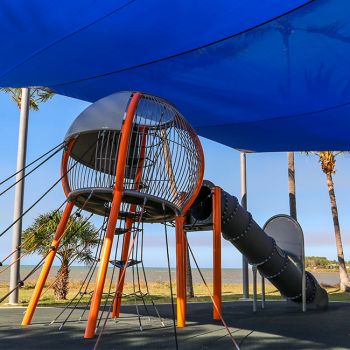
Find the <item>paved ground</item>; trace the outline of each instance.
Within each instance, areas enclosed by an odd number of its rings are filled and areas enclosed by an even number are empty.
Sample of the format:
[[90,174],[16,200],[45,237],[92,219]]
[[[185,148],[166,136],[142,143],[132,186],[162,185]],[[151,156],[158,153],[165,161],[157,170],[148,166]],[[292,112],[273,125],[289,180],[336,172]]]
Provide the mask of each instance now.
[[[296,307],[285,302],[268,302],[265,309],[253,314],[250,302],[232,302],[224,304],[224,317],[241,349],[250,349],[254,350],[263,349],[350,349],[350,303],[331,303],[328,311],[310,311],[304,314]],[[0,350],[59,350],[72,350],[93,349],[96,339],[88,340],[83,339],[85,321],[77,321],[82,314],[82,310],[75,310],[64,327],[59,331],[60,321],[49,326],[49,322],[62,310],[58,308],[38,308],[33,324],[29,327],[19,327],[24,308],[0,308]],[[109,320],[98,347],[99,350],[128,349],[175,349],[171,315],[171,307],[167,305],[158,305],[159,312],[164,317],[165,327],[162,326],[152,307],[148,307],[152,315],[151,320],[146,317],[142,318],[143,331],[139,331],[138,322],[134,306],[125,306],[119,322]],[[207,303],[189,304],[188,309],[189,316],[188,327],[178,331],[178,337],[179,349],[229,349],[233,347],[226,331],[219,322],[211,319],[212,307]],[[145,310],[140,307],[140,313],[145,314]]]

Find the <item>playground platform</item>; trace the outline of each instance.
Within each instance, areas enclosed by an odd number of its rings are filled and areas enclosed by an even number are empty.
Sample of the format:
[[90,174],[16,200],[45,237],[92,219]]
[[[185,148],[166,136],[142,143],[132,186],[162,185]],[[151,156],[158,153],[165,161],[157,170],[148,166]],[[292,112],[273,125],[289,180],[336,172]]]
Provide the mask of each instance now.
[[[224,317],[241,349],[304,349],[350,349],[350,325],[349,321],[350,303],[336,302],[331,302],[327,311],[309,311],[303,315],[299,307],[282,301],[275,301],[267,302],[264,310],[258,309],[257,313],[252,313],[252,305],[250,301],[224,302]],[[53,307],[41,307],[37,309],[33,324],[29,327],[23,327],[19,325],[23,315],[24,308],[13,308],[1,307],[0,312],[0,349],[5,350],[35,350],[40,349],[57,350],[67,349],[78,350],[93,349],[96,339],[82,339],[86,322],[70,321],[59,331],[60,322],[48,325],[59,312],[61,308]],[[152,316],[150,322],[148,317],[143,316],[142,321],[143,331],[139,331],[139,325],[134,304],[123,306],[120,320],[116,324],[113,320],[108,321],[100,343],[97,349],[175,349],[171,315],[171,304],[160,304],[158,309],[166,324],[163,328],[150,305],[149,310]],[[219,321],[213,321],[211,317],[212,307],[210,303],[190,303],[188,307],[188,324],[186,328],[178,330],[178,339],[179,349],[232,349],[232,344],[226,331]],[[76,309],[70,320],[79,319],[82,310]],[[139,307],[140,313],[145,314],[144,307]]]

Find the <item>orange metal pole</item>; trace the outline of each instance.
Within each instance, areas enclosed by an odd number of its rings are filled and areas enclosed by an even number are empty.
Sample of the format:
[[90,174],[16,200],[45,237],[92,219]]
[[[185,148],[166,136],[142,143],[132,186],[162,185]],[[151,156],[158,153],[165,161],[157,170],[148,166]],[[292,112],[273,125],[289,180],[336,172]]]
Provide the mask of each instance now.
[[185,250],[186,246],[184,244],[185,240],[183,228],[184,220],[184,216],[180,215],[175,217],[176,242],[176,275],[177,301],[177,327],[181,328],[185,327],[186,319],[186,290],[185,267]]
[[213,205],[213,301],[216,305],[216,307],[213,307],[213,318],[216,320],[220,320],[222,311],[222,287],[221,264],[221,191],[220,187],[215,187],[212,189],[213,199],[212,201]]
[[31,322],[34,313],[45,283],[49,273],[59,245],[61,238],[65,231],[66,226],[75,203],[75,201],[67,202],[67,203],[56,231],[54,238],[51,245],[51,250],[47,256],[39,277],[35,287],[35,289],[23,319],[22,321],[22,325],[29,325]]
[[120,208],[121,203],[122,199],[122,192],[118,191],[114,194],[105,237],[102,248],[100,258],[100,262],[96,279],[95,286],[90,308],[87,324],[84,337],[86,338],[90,338],[94,337],[97,319],[101,301],[108,266],[113,240],[115,234],[115,230]]
[[[142,127],[142,136],[140,144],[141,144],[140,159],[136,173],[135,180],[134,189],[138,191],[141,180],[143,169],[144,160],[146,148],[147,132],[146,127]],[[118,279],[116,287],[116,298],[114,298],[113,307],[112,317],[119,317],[121,304],[121,295],[123,291],[124,284],[125,278],[125,274],[120,269]],[[127,257],[130,243],[132,224],[133,226],[133,218],[127,218],[125,226],[126,230],[124,237],[123,245],[122,249],[121,260],[126,262]],[[136,205],[130,205],[130,212],[133,213],[136,211]]]
[[[119,271],[119,275],[117,283],[116,296],[114,299],[112,317],[119,317],[120,312],[121,300],[121,294],[123,291],[124,284],[125,278],[125,273],[122,273],[122,269]],[[132,229],[133,221],[133,219],[128,217],[126,220],[126,230],[129,230],[125,233],[124,238],[123,245],[122,249],[121,260],[125,262],[125,264],[127,263],[126,259],[127,259],[129,247],[130,242],[131,234],[130,230]]]
[[63,154],[63,156],[61,162],[61,167],[62,185],[63,189],[66,196],[67,198],[71,190],[69,185],[68,176],[68,161],[73,147],[75,143],[76,139],[74,138],[69,141]]
[[141,97],[141,93],[135,93],[132,98],[129,105],[121,132],[121,138],[118,153],[118,157],[116,169],[116,178],[111,209],[107,226],[106,233],[101,252],[100,258],[100,262],[95,284],[95,287],[91,303],[87,324],[84,337],[87,338],[92,338],[95,334],[96,324],[102,296],[106,275],[117,222],[124,189],[124,175],[126,164],[126,160],[130,138],[131,136],[134,116],[137,109],[138,103]]
[[198,169],[199,173],[198,181],[197,186],[194,191],[191,198],[188,200],[186,204],[182,210],[183,213],[186,213],[190,208],[194,202],[198,195],[202,185],[204,175],[205,163],[203,149],[197,134],[195,134],[196,140],[197,143],[200,150],[199,154],[200,158],[200,160],[199,164],[200,168]]
[[[185,308],[184,313],[186,317],[187,311],[187,258],[189,258],[187,252],[188,247],[187,246],[187,232],[183,231],[183,236],[182,234],[183,240],[183,245],[182,243],[184,257],[183,262],[183,267],[184,275],[183,280],[184,286],[185,304]],[[184,223],[185,221],[185,214],[183,217]]]

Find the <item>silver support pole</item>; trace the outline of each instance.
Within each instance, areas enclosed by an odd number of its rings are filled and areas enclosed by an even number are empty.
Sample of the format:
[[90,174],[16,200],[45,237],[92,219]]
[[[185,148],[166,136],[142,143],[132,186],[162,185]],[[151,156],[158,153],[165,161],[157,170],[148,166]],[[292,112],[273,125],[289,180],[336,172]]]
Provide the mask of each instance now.
[[[289,198],[290,212],[290,216],[297,221],[296,200],[296,196],[295,173],[295,167],[294,152],[288,152],[288,182]],[[302,311],[306,313],[306,284],[305,261],[305,257],[304,236],[302,231],[301,234],[301,240],[302,244],[301,259],[300,267],[302,270]]]
[[304,235],[302,231],[302,238],[301,236],[302,246],[301,262],[302,268],[302,311],[305,312],[306,312],[307,308],[306,303],[306,280],[305,261],[305,252],[304,239]]
[[256,312],[257,310],[257,265],[253,265],[252,267],[253,277],[253,312]]
[[[20,181],[19,180],[25,175],[25,171],[23,169],[25,165],[26,157],[28,123],[29,107],[29,88],[22,88],[20,117],[18,141],[17,164],[16,170],[19,171],[16,177],[16,181],[18,181],[15,188],[14,211],[14,222],[22,215],[23,209],[24,185],[24,180]],[[16,251],[12,258],[12,262],[16,261],[20,256],[20,249],[16,250],[21,243],[22,225],[22,218],[13,226],[12,239],[12,250]],[[10,275],[10,290],[14,289],[17,285],[20,278],[20,262],[19,260],[11,266]],[[9,296],[9,304],[18,304],[18,288]]]
[[306,312],[306,282],[305,267],[303,267],[302,284],[302,311],[305,312]]
[[261,306],[263,310],[265,307],[265,279],[261,274],[261,283],[262,293]]
[[[242,152],[240,154],[240,159],[241,181],[241,204],[243,208],[247,209],[247,190],[246,169],[246,153]],[[248,262],[246,258],[242,255],[242,268],[243,290],[243,298],[248,299],[249,297],[249,281],[248,266]]]

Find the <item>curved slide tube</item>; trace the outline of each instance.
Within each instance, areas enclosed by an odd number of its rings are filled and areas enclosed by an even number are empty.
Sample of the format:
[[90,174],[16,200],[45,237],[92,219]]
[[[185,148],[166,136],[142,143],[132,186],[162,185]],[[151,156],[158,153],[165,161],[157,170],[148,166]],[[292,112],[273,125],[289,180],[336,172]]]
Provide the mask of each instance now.
[[[221,189],[221,220],[222,234],[225,239],[229,241],[248,259],[249,263],[257,265],[259,272],[275,286],[283,296],[295,302],[302,303],[302,271],[283,250],[278,247],[274,239],[266,234],[253,219],[250,213],[243,208],[239,203],[237,198]],[[189,222],[205,226],[212,222],[212,207],[211,190],[214,185],[208,181],[204,181],[200,192],[190,210]],[[310,273],[306,271],[306,295],[307,303],[310,308],[320,309],[328,307],[328,294],[318,283],[314,276]]]

